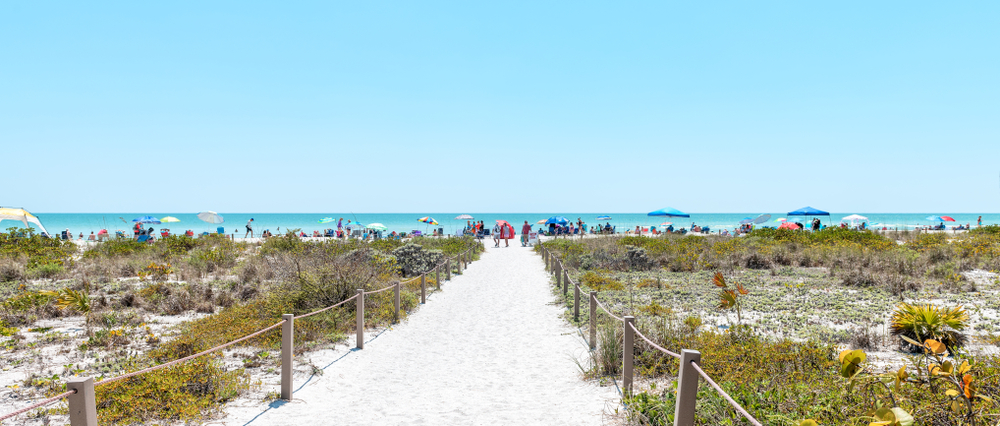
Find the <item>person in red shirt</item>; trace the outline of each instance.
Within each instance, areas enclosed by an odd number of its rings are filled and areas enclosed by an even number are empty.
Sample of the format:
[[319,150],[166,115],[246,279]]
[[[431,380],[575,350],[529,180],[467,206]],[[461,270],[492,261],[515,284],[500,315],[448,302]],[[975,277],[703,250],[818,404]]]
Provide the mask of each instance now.
[[531,226],[526,219],[522,227],[521,234],[521,239],[522,247],[526,247],[528,243],[529,239],[529,235],[531,230]]

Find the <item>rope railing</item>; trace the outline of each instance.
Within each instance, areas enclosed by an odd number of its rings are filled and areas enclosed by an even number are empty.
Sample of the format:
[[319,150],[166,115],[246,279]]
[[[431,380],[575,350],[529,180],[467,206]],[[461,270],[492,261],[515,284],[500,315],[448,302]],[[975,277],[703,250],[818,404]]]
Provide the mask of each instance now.
[[74,389],[41,401],[26,407],[22,408],[10,413],[0,416],[0,421],[2,421],[32,410],[45,406],[63,399],[77,393],[77,390]]
[[734,409],[755,426],[761,426],[763,425],[750,414],[727,393],[706,373],[700,367],[697,362],[692,361],[690,364],[709,385],[715,389]]
[[[292,369],[294,326],[294,320],[305,318],[330,310],[356,299],[357,327],[357,348],[363,350],[364,340],[364,295],[378,293],[396,288],[394,322],[399,322],[400,300],[400,281],[378,290],[368,291],[359,288],[355,295],[335,304],[312,312],[297,316],[290,314],[284,314],[282,320],[272,325],[240,338],[189,356],[133,372],[95,382],[90,377],[74,378],[67,382],[68,391],[17,410],[0,416],[0,422],[69,397],[70,411],[70,421],[72,425],[97,426],[97,418],[94,391],[95,387],[123,380],[169,367],[221,350],[241,342],[251,339],[276,328],[282,327],[281,358],[282,377],[281,382],[281,398],[287,400],[292,399]],[[439,273],[439,264],[426,273],[405,282],[421,280],[421,303],[425,303],[426,291],[426,274],[432,272]],[[462,269],[462,263],[468,263],[469,259],[465,256],[470,252],[478,249],[474,247],[448,259],[457,261],[460,273]],[[450,281],[450,266],[447,277]],[[436,282],[440,289],[440,279]]]
[[[596,290],[590,292],[590,350],[596,349],[596,314],[599,309],[623,324],[625,334],[622,357],[623,361],[622,389],[627,394],[631,394],[634,371],[634,364],[635,335],[655,349],[680,360],[674,420],[675,425],[693,425],[696,405],[698,381],[700,376],[733,407],[733,409],[755,426],[763,426],[753,416],[718,385],[699,365],[701,358],[700,352],[686,349],[679,354],[663,348],[641,333],[634,323],[634,317],[630,316],[618,317],[598,299]],[[573,283],[577,295],[574,305],[574,313],[578,315],[580,302],[578,296],[582,289],[579,284],[571,279],[561,260],[555,257],[551,251],[542,244],[540,246],[547,269],[555,275],[557,287],[562,281],[565,295],[567,284]]]

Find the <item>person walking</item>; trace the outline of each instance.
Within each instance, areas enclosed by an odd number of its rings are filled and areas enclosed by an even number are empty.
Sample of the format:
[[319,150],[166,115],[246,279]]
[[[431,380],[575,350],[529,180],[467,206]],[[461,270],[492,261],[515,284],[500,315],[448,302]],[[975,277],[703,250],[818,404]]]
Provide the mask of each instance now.
[[494,227],[492,232],[494,241],[495,241],[495,247],[499,247],[499,243],[501,236],[502,227],[498,222]]
[[531,226],[526,219],[521,231],[521,239],[522,247],[527,247],[529,240],[529,235],[531,231]]
[[505,243],[505,247],[509,247],[509,239],[513,238],[514,234],[514,230],[512,226],[508,223],[504,223],[501,227],[501,237]]
[[248,234],[252,239],[254,236],[253,229],[252,227],[254,219],[250,218],[245,227],[246,228],[246,232],[244,237],[245,239]]

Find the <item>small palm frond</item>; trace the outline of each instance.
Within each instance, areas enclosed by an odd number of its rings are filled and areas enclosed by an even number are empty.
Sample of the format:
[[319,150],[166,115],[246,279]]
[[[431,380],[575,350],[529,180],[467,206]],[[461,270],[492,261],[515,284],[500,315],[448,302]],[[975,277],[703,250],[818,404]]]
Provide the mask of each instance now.
[[727,286],[725,279],[721,272],[718,272],[714,275],[713,280],[713,284],[717,286],[717,287],[726,288]]

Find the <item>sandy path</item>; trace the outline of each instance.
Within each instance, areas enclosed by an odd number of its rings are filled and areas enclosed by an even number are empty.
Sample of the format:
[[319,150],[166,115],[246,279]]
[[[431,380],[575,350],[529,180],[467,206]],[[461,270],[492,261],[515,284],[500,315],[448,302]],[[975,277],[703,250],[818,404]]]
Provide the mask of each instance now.
[[575,424],[602,424],[602,411],[618,396],[613,387],[599,387],[583,380],[572,358],[584,356],[587,348],[575,330],[558,317],[562,310],[551,304],[554,299],[547,284],[549,280],[539,256],[517,244],[496,249],[487,241],[487,252],[462,275],[443,285],[443,291],[429,296],[428,303],[404,323],[373,338],[362,351],[330,350],[301,356],[297,361],[311,360],[315,366],[326,367],[323,375],[309,379],[308,374],[296,375],[294,400],[286,404],[234,404],[227,408],[226,425],[381,424],[435,425],[440,424]]

